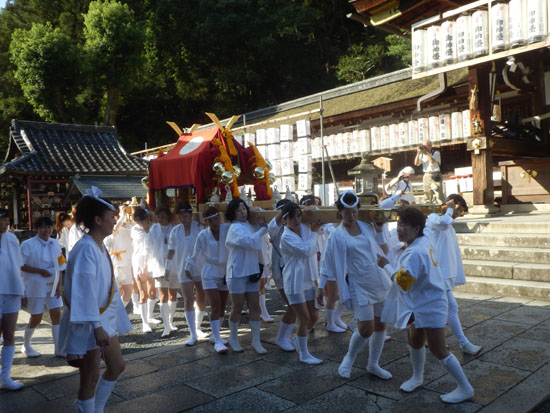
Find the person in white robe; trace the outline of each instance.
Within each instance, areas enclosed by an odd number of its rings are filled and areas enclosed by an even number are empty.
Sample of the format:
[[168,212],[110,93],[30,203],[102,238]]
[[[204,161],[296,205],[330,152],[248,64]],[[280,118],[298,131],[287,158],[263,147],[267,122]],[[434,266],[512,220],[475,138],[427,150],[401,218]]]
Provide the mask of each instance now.
[[472,344],[465,335],[461,326],[458,314],[458,305],[454,296],[453,290],[456,285],[464,285],[466,281],[460,250],[453,225],[455,219],[462,215],[468,208],[465,199],[457,194],[450,194],[446,200],[446,207],[441,215],[433,213],[428,216],[424,233],[432,242],[436,249],[436,254],[439,264],[441,275],[443,276],[447,293],[448,304],[448,321],[455,335],[458,339],[460,347],[464,353],[476,356],[482,352],[482,346]]
[[[125,363],[120,349],[119,336],[128,332],[132,328],[116,287],[113,266],[108,252],[103,243],[104,238],[111,234],[116,222],[115,218],[116,210],[113,206],[99,197],[101,192],[97,187],[92,187],[85,192],[76,209],[76,218],[88,231],[77,243],[71,251],[63,281],[64,301],[65,305],[61,321],[59,336],[61,351],[67,354],[67,361],[71,366],[79,368],[80,376],[80,383],[76,405],[80,412],[103,412],[106,403],[120,375],[125,369]],[[100,378],[99,369],[101,356],[105,362],[106,368]]]
[[85,233],[79,228],[81,223],[78,223],[75,218],[76,214],[76,208],[74,205],[71,212],[72,218],[72,224],[69,229],[67,240],[66,249],[66,255],[67,257],[74,246],[82,237]]
[[280,243],[280,250],[285,264],[282,271],[285,294],[297,317],[298,325],[296,336],[292,339],[292,343],[299,355],[299,361],[308,364],[319,364],[323,361],[311,355],[308,349],[307,338],[308,331],[313,328],[319,317],[319,312],[315,305],[315,298],[318,281],[318,268],[317,257],[318,247],[316,233],[321,226],[319,222],[313,221],[310,227],[302,224],[302,211],[296,203],[288,203],[282,207],[281,213],[285,226]]
[[17,237],[8,230],[10,224],[9,211],[4,208],[0,208],[0,262],[2,262],[2,282],[0,282],[0,334],[3,340],[0,356],[0,363],[1,367],[0,378],[0,389],[14,390],[18,390],[22,388],[23,384],[12,379],[10,374],[15,352],[15,333],[18,315],[21,307],[21,302],[24,295],[24,287],[21,275],[22,258],[19,243]]
[[459,361],[447,349],[445,338],[445,328],[448,313],[447,295],[444,281],[441,275],[437,255],[430,239],[423,235],[426,220],[422,212],[412,206],[398,210],[399,220],[397,230],[400,241],[408,245],[398,258],[398,265],[394,268],[383,255],[378,257],[378,265],[386,269],[394,281],[393,287],[383,312],[382,320],[391,323],[397,328],[403,329],[409,325],[409,332],[408,336],[410,357],[414,375],[400,386],[402,391],[411,392],[422,385],[425,359],[425,345],[426,339],[431,352],[441,363],[457,383],[456,389],[449,393],[440,396],[445,403],[457,403],[473,398],[474,391],[463,371]]
[[31,340],[36,328],[40,324],[45,307],[49,312],[51,321],[51,329],[54,346],[54,355],[60,357],[66,357],[59,349],[59,326],[63,304],[61,296],[62,278],[62,273],[65,269],[65,259],[58,241],[51,237],[53,230],[53,224],[49,216],[41,216],[35,222],[36,236],[25,241],[21,245],[21,254],[23,258],[22,275],[25,286],[25,292],[26,302],[31,316],[28,324],[25,328],[24,337],[24,342],[21,348],[21,352],[30,358],[38,357],[42,355],[32,347]]
[[[266,290],[270,290],[270,280],[272,273],[271,261],[272,251],[272,245],[270,241],[269,235],[266,231],[261,240],[262,244],[262,248],[259,255],[261,264],[263,265],[262,270],[262,274],[258,284],[259,288],[259,294],[260,316],[261,320],[265,323],[274,323],[274,320],[268,312],[266,298]],[[259,229],[256,225],[255,230]]]
[[147,333],[153,332],[150,324],[159,324],[161,321],[153,317],[153,313],[156,302],[156,292],[154,279],[151,276],[148,266],[148,261],[149,251],[147,241],[147,237],[150,226],[149,210],[139,207],[135,207],[133,217],[135,225],[131,228],[132,248],[132,267],[134,278],[137,284],[140,296],[139,301],[139,308],[142,321],[142,332]]
[[[220,335],[220,326],[224,319],[227,300],[229,293],[225,278],[228,251],[225,243],[230,224],[220,224],[220,213],[214,206],[206,208],[203,215],[207,228],[198,233],[192,252],[186,259],[185,268],[186,277],[191,280],[194,274],[199,274],[201,278],[203,287],[211,307],[210,318],[212,333],[210,340],[214,345],[215,351],[222,354],[227,352],[227,346],[228,342],[223,340]],[[190,328],[191,336],[186,345],[194,345],[197,337],[193,335],[193,313],[186,315]]]
[[[166,278],[166,265],[168,257],[168,245],[170,233],[175,226],[171,223],[172,214],[169,208],[164,205],[156,209],[155,214],[157,222],[151,225],[147,238],[148,251],[149,255],[148,262],[148,268],[155,282],[159,297],[159,309],[164,328],[161,337],[168,337],[172,331],[170,324],[170,310],[168,301],[176,302],[179,285],[177,277]],[[172,263],[170,260],[169,274],[173,272]]]
[[253,227],[248,221],[250,214],[247,206],[242,199],[236,198],[229,203],[226,213],[226,219],[231,222],[226,239],[226,246],[229,252],[226,267],[226,278],[232,304],[229,323],[230,327],[230,335],[229,344],[234,352],[243,352],[238,339],[238,327],[245,298],[249,309],[249,323],[252,335],[251,345],[257,353],[262,354],[268,352],[260,343],[260,317],[258,281],[261,276],[259,257],[262,245],[261,240],[267,230],[265,220],[260,214],[256,215],[256,223],[261,228],[255,232]]
[[69,254],[67,252],[68,246],[69,230],[72,224],[72,221],[68,213],[61,212],[56,215],[56,237],[58,241],[60,246],[62,249],[65,256]]
[[[193,275],[188,279],[185,272],[185,266],[187,257],[192,254],[196,239],[199,233],[203,228],[197,221],[193,221],[193,208],[186,202],[179,202],[176,206],[175,211],[178,215],[181,224],[175,226],[170,232],[168,244],[168,252],[165,264],[165,279],[171,279],[173,276],[179,283],[183,295],[185,316],[188,324],[191,336],[190,340],[185,344],[190,345],[195,345],[197,338],[197,334],[204,338],[204,334],[200,330],[200,325],[204,317],[205,309],[205,295],[201,281],[200,274],[193,270],[189,273]],[[169,308],[169,321],[171,330],[174,331],[178,329],[173,325],[173,318],[176,312],[177,302],[171,298],[168,302]],[[195,301],[200,311],[195,311]]]
[[323,287],[327,280],[337,281],[340,298],[346,307],[352,310],[358,321],[349,344],[348,351],[338,369],[340,376],[349,379],[353,364],[358,353],[367,341],[369,341],[369,357],[366,369],[369,373],[386,380],[392,377],[391,373],[379,367],[379,359],[383,349],[385,338],[385,325],[380,319],[385,300],[391,285],[390,279],[384,272],[379,270],[376,263],[377,254],[385,255],[380,245],[385,245],[380,226],[376,226],[376,234],[371,225],[357,220],[360,205],[358,197],[351,191],[345,191],[335,204],[343,221],[327,240],[321,268],[321,284],[318,292],[319,304],[322,304]]
[[125,210],[126,206],[122,205],[119,210],[119,216],[112,234],[105,239],[105,244],[112,258],[117,284],[125,309],[132,298],[133,288],[132,257],[132,246],[131,229],[132,225],[128,221],[128,215]]
[[[281,322],[275,342],[282,350],[291,352],[295,350],[290,340],[290,336],[296,321],[296,315],[289,303],[284,290],[284,284],[282,274],[282,270],[284,267],[284,261],[280,249],[280,240],[284,230],[284,224],[282,218],[282,213],[280,213],[270,221],[267,227],[268,233],[270,237],[272,245],[272,255],[271,260],[272,276],[276,286],[281,296],[287,305],[286,311],[281,318]],[[291,202],[289,199],[281,199],[276,204],[276,209],[280,211],[284,205]]]

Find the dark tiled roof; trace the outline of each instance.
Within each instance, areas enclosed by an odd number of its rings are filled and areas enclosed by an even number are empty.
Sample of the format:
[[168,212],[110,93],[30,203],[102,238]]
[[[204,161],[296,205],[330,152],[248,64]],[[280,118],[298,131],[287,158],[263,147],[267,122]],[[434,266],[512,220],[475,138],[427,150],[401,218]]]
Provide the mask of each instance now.
[[10,171],[15,171],[23,173],[31,173],[69,175],[79,174],[84,175],[104,174],[127,175],[147,175],[147,162],[127,153],[119,143],[115,127],[84,125],[75,125],[13,120],[10,130],[10,147],[6,161],[0,168],[0,174]]
[[73,178],[73,182],[80,192],[82,193],[92,186],[98,187],[102,192],[101,197],[107,199],[130,199],[135,196],[139,198],[147,197],[147,189],[142,185],[141,180],[144,176],[126,176],[122,177],[102,176],[85,176],[87,177]]

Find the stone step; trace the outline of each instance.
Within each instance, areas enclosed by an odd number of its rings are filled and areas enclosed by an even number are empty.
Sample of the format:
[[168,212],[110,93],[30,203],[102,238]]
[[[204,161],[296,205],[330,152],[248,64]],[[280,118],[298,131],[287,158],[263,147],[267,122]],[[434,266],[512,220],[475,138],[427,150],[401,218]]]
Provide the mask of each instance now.
[[543,282],[519,280],[514,280],[498,278],[490,278],[469,276],[467,284],[456,287],[456,291],[503,296],[522,297],[536,298],[546,300],[550,300],[550,282]]
[[471,260],[463,260],[464,271],[467,277],[496,278],[514,280],[522,280],[538,282],[550,282],[550,264],[544,264],[524,263],[501,261]]
[[518,233],[541,234],[550,234],[550,223],[544,222],[528,222],[530,221],[521,222],[506,220],[497,222],[489,221],[458,221],[453,224],[457,233],[501,233],[505,234]]
[[535,248],[501,247],[459,245],[463,259],[474,260],[501,261],[512,261],[521,263],[550,264],[550,248]]
[[510,232],[508,233],[457,233],[457,238],[459,245],[468,246],[506,247],[511,248],[517,247],[522,248],[550,248],[550,235]]

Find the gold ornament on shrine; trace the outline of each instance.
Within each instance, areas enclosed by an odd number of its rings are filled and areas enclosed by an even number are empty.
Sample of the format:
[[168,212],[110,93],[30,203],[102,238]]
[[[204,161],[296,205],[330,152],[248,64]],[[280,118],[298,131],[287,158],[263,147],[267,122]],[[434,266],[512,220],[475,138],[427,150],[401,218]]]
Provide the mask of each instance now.
[[216,174],[221,175],[225,172],[225,169],[222,162],[217,162],[213,164],[213,169]]
[[260,167],[256,167],[253,172],[253,174],[254,178],[259,179],[264,179],[265,175],[265,171],[264,168]]
[[269,180],[270,184],[273,184],[275,182],[276,178],[275,174],[272,172],[270,172],[269,175]]
[[233,173],[229,171],[226,171],[221,174],[221,178],[220,179],[223,184],[229,184],[233,183],[234,179],[234,177]]
[[241,168],[237,165],[234,165],[233,168],[233,172],[235,176],[235,178],[239,178],[239,175],[240,177],[242,170],[241,172]]

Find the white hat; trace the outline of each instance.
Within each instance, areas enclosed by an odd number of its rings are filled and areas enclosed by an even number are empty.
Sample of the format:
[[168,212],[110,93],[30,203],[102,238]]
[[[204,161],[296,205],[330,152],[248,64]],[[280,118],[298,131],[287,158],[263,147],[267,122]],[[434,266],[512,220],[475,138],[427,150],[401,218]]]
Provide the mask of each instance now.
[[415,174],[415,170],[411,167],[410,166],[406,166],[406,167],[402,169],[399,173],[399,177],[400,176],[404,174],[414,175]]

